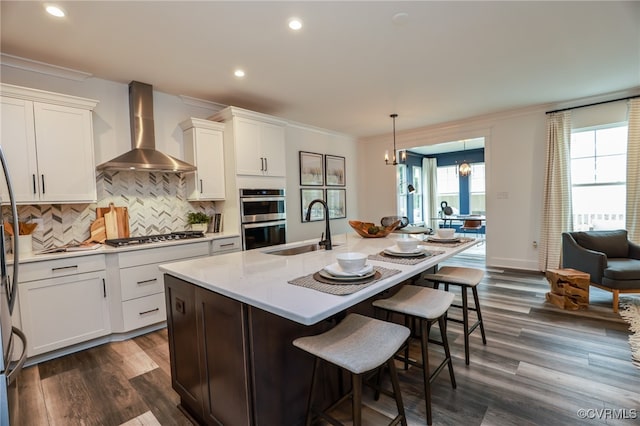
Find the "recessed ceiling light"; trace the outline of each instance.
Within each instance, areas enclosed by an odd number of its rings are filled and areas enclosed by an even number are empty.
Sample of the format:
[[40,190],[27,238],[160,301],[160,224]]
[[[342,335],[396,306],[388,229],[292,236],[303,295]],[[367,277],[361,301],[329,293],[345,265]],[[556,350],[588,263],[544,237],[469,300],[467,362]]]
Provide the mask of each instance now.
[[288,24],[289,28],[296,31],[301,29],[302,27],[302,22],[300,19],[296,18],[291,18]]
[[239,69],[238,69],[234,71],[234,75],[237,77],[241,78],[245,76],[245,72],[243,70]]
[[46,4],[48,5],[45,5],[45,9],[50,15],[61,18],[66,16],[65,10],[58,6],[50,4]]

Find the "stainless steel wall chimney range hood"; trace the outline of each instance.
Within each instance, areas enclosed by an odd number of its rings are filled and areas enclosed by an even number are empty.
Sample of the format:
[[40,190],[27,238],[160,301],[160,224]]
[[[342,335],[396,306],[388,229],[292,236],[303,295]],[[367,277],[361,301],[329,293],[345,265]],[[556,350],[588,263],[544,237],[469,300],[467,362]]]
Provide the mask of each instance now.
[[129,101],[132,150],[96,167],[98,171],[107,170],[127,170],[155,172],[192,172],[196,170],[195,166],[167,155],[155,149],[155,142],[153,112],[153,90],[151,85],[139,82],[133,81],[129,84]]

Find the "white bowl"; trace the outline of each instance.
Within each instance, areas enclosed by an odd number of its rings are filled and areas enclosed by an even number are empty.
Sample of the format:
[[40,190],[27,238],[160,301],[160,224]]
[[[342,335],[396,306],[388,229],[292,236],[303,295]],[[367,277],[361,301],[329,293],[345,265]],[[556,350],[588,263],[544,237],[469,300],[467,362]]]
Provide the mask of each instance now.
[[340,253],[336,255],[337,261],[343,271],[348,272],[356,272],[362,270],[365,266],[367,258],[367,254],[356,252],[349,252],[345,253]]
[[418,240],[414,238],[410,237],[409,238],[405,238],[399,239],[396,240],[396,244],[400,249],[402,251],[406,252],[410,252],[415,251],[418,245]]
[[439,228],[438,230],[437,228],[437,233],[438,237],[442,238],[447,239],[453,238],[455,232],[455,228]]

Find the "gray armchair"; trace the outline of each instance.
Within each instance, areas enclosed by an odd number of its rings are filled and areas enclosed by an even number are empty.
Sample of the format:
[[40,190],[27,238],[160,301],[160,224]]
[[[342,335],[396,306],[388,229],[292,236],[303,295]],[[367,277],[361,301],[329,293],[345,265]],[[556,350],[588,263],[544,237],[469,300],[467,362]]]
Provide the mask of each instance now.
[[613,296],[613,311],[618,312],[619,293],[640,293],[640,246],[628,240],[627,230],[567,232],[562,234],[562,267],[574,269],[591,274],[591,285],[612,292]]

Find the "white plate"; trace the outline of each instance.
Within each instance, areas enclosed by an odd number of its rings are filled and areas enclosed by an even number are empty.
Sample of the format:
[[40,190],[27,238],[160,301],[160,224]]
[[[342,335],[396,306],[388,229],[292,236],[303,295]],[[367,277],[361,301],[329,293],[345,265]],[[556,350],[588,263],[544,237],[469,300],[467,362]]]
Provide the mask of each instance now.
[[373,270],[373,264],[367,264],[360,270],[353,272],[348,272],[342,269],[342,267],[338,263],[334,263],[324,267],[323,270],[329,274],[334,277],[354,277],[359,278],[366,275],[370,274]]
[[331,274],[324,269],[318,270],[319,275],[327,279],[338,281],[354,281],[363,280],[375,276],[376,272],[372,267],[371,272],[361,276],[335,276]]
[[432,235],[434,236],[429,236],[428,239],[429,241],[442,242],[459,242],[460,240],[460,238],[459,237],[447,238],[442,238],[436,235]]
[[393,256],[400,257],[415,257],[424,255],[424,252],[427,248],[423,246],[418,246],[415,250],[409,251],[403,251],[397,246],[391,246],[383,250],[383,253]]

